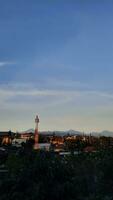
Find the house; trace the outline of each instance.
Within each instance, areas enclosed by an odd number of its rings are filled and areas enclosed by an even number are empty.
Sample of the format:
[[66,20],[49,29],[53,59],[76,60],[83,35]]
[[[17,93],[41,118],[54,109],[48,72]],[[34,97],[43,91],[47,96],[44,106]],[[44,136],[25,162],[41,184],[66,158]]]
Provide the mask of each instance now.
[[0,131],[0,144],[4,145],[7,144],[11,144],[12,142],[13,136],[14,138],[15,133],[10,131]]

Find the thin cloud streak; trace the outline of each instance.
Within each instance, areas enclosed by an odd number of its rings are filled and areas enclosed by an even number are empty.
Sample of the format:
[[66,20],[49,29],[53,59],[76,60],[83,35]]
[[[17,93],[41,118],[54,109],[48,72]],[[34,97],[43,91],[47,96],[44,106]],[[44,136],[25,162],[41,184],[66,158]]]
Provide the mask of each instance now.
[[19,96],[17,95],[24,96],[69,96],[67,95],[72,96],[79,96],[90,95],[88,96],[93,95],[103,97],[110,99],[113,99],[113,94],[96,91],[88,91],[90,90],[86,91],[73,90],[69,91],[71,90],[55,90],[45,89],[39,90],[41,89],[37,89],[31,88],[33,89],[26,88],[28,89],[22,89],[22,90],[15,87],[13,88],[0,88],[0,95],[3,96],[8,96],[6,97],[15,96]]
[[2,62],[0,60],[0,67],[3,67],[9,65],[16,64],[13,62],[4,62],[6,61]]
[[36,97],[51,97],[58,98],[56,97],[64,98],[69,101],[70,101],[78,97],[81,98],[91,98],[93,96],[99,98],[103,98],[107,100],[113,100],[113,94],[111,93],[107,93],[99,91],[85,90],[86,91],[77,89],[70,90],[68,89],[69,90],[59,89],[61,90],[55,89],[42,89],[34,88],[33,85],[21,84],[17,84],[15,85],[1,85],[0,88],[0,93],[1,99],[5,99],[7,100],[11,98],[12,97],[18,97],[18,96],[22,97],[27,97],[27,98],[31,97],[35,98]]

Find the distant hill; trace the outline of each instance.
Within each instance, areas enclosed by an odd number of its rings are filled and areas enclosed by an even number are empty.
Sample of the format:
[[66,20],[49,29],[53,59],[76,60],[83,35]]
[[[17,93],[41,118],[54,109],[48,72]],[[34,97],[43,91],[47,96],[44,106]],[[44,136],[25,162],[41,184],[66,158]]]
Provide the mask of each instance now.
[[28,130],[20,132],[21,133],[34,133],[34,129],[28,129]]
[[[65,131],[38,131],[42,134],[49,135],[53,134],[61,136],[68,135],[66,134],[75,135],[83,135],[83,132],[78,131],[74,130],[70,130],[72,129]],[[113,132],[111,131],[103,130],[105,131],[99,132],[94,132],[88,133],[94,136],[104,136],[109,137],[107,136],[112,137],[113,137]],[[34,133],[34,129],[30,128],[32,129],[29,129],[25,131],[21,132],[22,133]],[[84,134],[86,134],[85,132]]]
[[[58,135],[61,136],[59,135],[63,136],[68,134],[73,135],[79,135],[84,134],[82,132],[73,130],[70,130],[66,131],[38,131],[42,134],[46,134],[44,135],[53,134]],[[34,133],[34,129],[30,128],[32,129],[29,129],[25,131],[19,132],[22,133]]]
[[92,132],[91,134],[95,136],[100,136],[113,137],[113,132],[111,131],[103,130],[105,131],[99,132]]
[[83,134],[83,132],[77,131],[71,129],[66,132],[73,135],[79,135]]

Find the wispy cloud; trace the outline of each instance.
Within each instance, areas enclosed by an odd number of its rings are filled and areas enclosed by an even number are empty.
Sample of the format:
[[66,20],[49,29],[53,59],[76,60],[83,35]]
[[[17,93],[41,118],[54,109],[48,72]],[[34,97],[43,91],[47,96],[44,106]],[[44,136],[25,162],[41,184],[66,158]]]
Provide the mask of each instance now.
[[[46,99],[46,100],[51,98],[53,102],[57,102],[61,103],[78,101],[79,102],[88,104],[87,103],[89,102],[93,104],[93,103],[98,105],[98,102],[103,102],[103,103],[111,101],[112,103],[113,99],[113,94],[100,91],[84,90],[73,89],[71,90],[69,89],[65,90],[64,88],[58,89],[41,89],[31,84],[27,84],[17,83],[17,84],[0,85],[0,95],[1,99],[0,101],[5,100],[9,100],[17,97],[22,100],[20,101],[30,98],[34,99],[37,98],[41,98]],[[16,104],[16,101],[15,102]],[[45,102],[46,104],[46,101]],[[31,103],[32,105],[32,102]],[[50,104],[51,106],[51,103]]]
[[6,61],[8,62],[4,61],[0,61],[0,67],[4,67],[5,66],[14,64],[14,62],[10,62]]

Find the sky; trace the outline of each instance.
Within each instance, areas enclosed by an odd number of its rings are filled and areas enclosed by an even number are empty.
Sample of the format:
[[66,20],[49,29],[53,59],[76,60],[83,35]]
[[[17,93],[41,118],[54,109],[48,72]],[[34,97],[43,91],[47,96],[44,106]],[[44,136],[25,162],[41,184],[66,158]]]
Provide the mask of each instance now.
[[6,130],[21,131],[26,130],[35,126],[34,119],[37,113],[40,119],[39,130],[68,130],[72,129],[86,132],[95,131],[109,130],[113,131],[113,0],[107,0],[34,0],[0,0],[0,130]]

